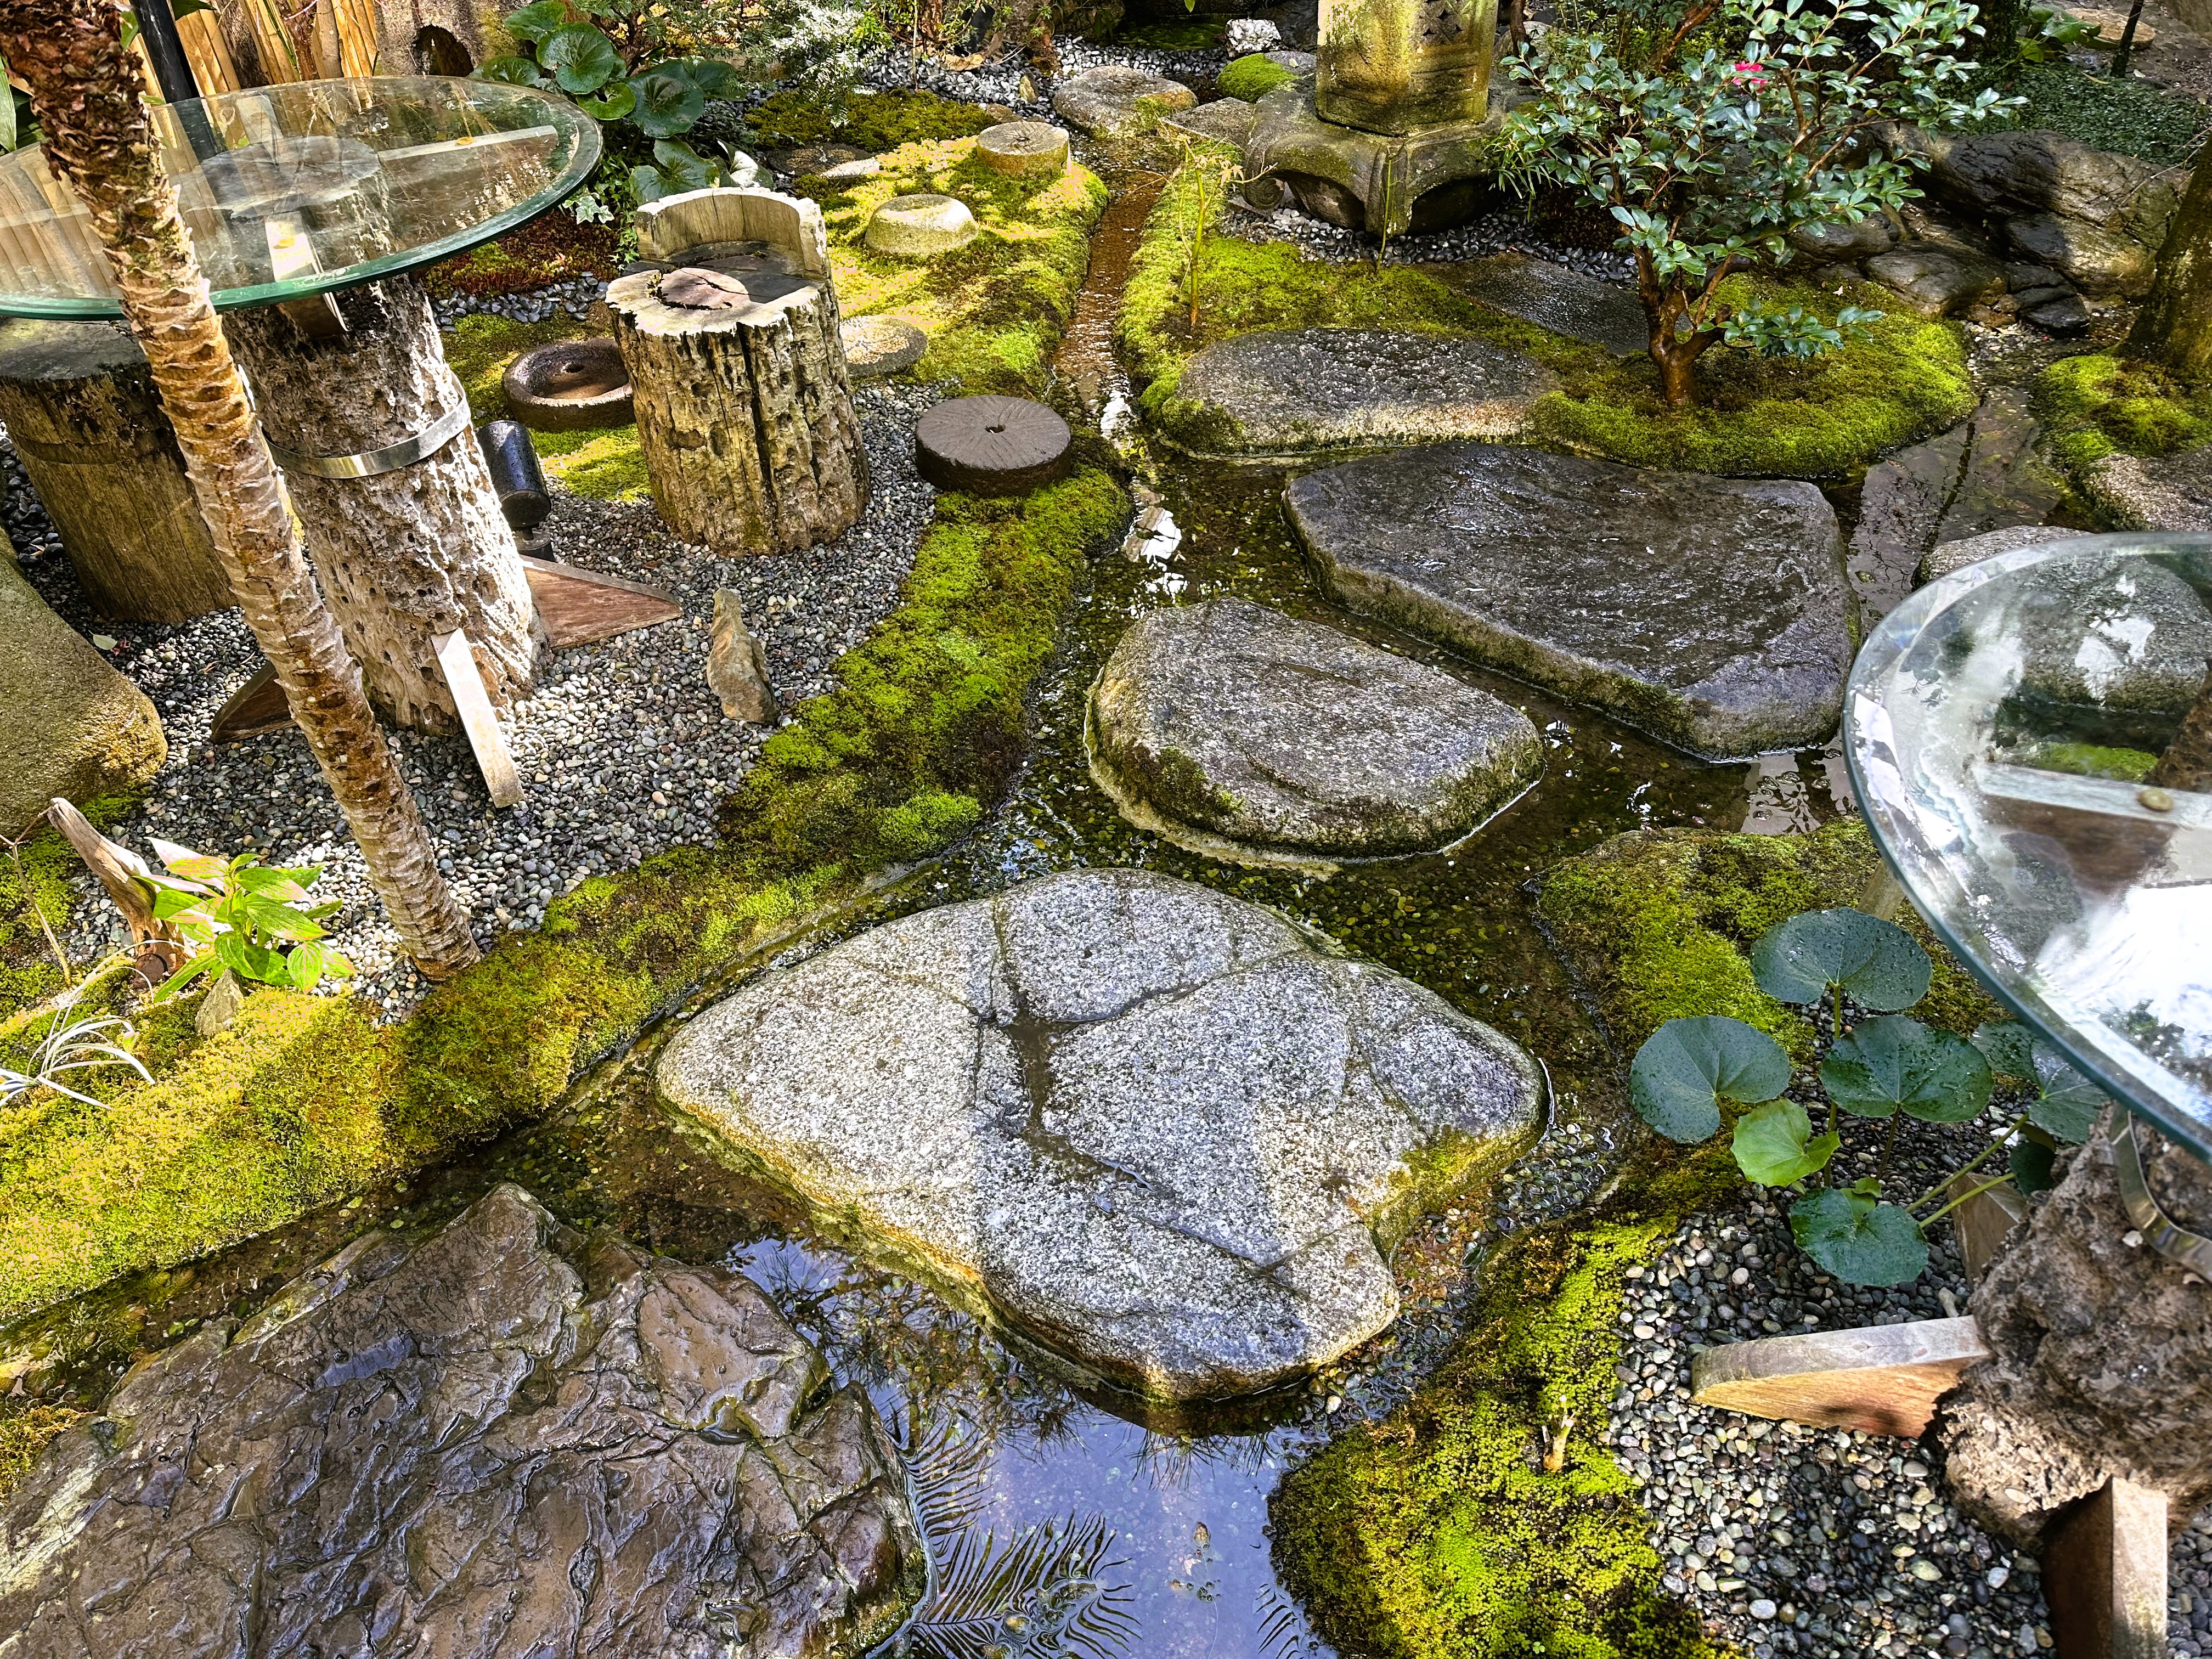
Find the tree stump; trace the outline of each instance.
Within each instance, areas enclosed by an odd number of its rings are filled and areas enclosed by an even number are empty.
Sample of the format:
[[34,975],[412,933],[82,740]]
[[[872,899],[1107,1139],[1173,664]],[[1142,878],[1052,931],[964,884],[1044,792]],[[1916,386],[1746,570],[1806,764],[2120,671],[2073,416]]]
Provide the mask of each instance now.
[[641,257],[672,268],[702,267],[736,277],[747,292],[739,304],[672,305],[658,294],[663,271],[641,272],[617,281],[606,295],[632,383],[639,435],[657,508],[678,536],[727,556],[796,550],[834,538],[855,522],[868,498],[868,472],[852,399],[819,209],[815,204],[757,190],[710,190],[662,198],[638,212]]
[[[436,638],[459,630],[468,636],[489,696],[496,706],[532,688],[542,636],[519,552],[466,417],[466,395],[444,361],[427,294],[417,278],[403,276],[333,295],[346,332],[329,339],[308,340],[273,308],[229,313],[224,326],[255,390],[261,422],[277,455],[327,598],[374,703],[399,724],[427,731],[456,731],[459,715],[437,663]],[[366,477],[320,477],[295,459],[366,455],[458,421],[452,436],[420,459]]]
[[107,323],[15,320],[0,327],[0,416],[21,465],[60,534],[64,550],[93,603],[104,614],[132,621],[178,622],[235,603],[187,480],[173,428],[160,406],[145,357],[125,330]]
[[[1940,1407],[1934,1431],[1946,1454],[1946,1480],[1976,1524],[2037,1550],[2075,1509],[2114,1476],[2164,1493],[2173,1526],[2184,1526],[2212,1497],[2212,1286],[2199,1272],[2155,1250],[2124,1206],[2114,1147],[2100,1138],[2076,1150],[2057,1187],[2029,1200],[2032,1215],[1975,1289],[1969,1305],[1992,1357],[1968,1370]],[[2212,1169],[2148,1130],[2138,1130],[2148,1189],[2170,1220],[2197,1233],[2212,1230]]]

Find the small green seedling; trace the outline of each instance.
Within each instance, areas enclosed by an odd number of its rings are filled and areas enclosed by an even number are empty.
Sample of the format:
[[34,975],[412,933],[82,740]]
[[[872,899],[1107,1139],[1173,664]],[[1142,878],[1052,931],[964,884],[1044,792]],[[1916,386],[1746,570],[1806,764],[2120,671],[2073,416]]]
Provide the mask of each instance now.
[[344,978],[354,971],[347,958],[326,945],[320,921],[341,908],[336,901],[309,905],[306,890],[319,877],[321,866],[263,867],[255,854],[242,854],[228,861],[155,838],[151,843],[169,874],[139,878],[150,889],[155,916],[174,924],[195,952],[156,992],[158,999],[174,996],[203,975],[228,969],[243,981],[310,991],[325,977]]

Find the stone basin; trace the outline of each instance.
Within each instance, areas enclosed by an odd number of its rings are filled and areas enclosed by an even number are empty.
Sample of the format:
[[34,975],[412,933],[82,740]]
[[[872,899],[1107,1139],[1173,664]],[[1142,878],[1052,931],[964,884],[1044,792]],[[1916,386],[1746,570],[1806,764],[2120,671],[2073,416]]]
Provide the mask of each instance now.
[[550,343],[524,351],[507,368],[501,384],[514,418],[532,429],[552,432],[616,427],[631,423],[635,419],[630,378],[616,342],[610,337]]

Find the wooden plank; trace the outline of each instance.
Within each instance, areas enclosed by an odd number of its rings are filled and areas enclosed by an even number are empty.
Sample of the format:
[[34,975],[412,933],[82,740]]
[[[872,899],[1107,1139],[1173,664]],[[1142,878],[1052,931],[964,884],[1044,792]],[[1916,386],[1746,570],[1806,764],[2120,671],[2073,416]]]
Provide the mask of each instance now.
[[203,95],[212,96],[240,89],[240,81],[216,16],[214,12],[196,12],[175,20],[179,40]]
[[434,645],[438,662],[495,806],[519,806],[525,798],[522,787],[465,635],[458,630],[436,636]]
[[1957,1229],[1962,1260],[1969,1284],[1978,1282],[2014,1227],[2027,1218],[2026,1200],[2010,1182],[1987,1187],[1985,1175],[1975,1172],[1954,1176],[1946,1190],[1948,1200],[1960,1201],[1950,1215]]
[[1698,1402],[1751,1415],[1909,1437],[1919,1437],[1932,1417],[1935,1403],[1966,1368],[1990,1355],[1971,1316],[1778,1337],[1703,1350],[1692,1358],[1692,1398]]
[[587,645],[627,632],[678,619],[683,612],[672,592],[665,589],[526,555],[521,557],[532,596],[552,645],[557,649]]
[[273,668],[264,664],[218,711],[211,726],[210,739],[216,742],[235,741],[283,729],[291,724],[289,704],[283,688],[276,682]]
[[2162,1492],[2114,1476],[2055,1527],[2042,1559],[2042,1577],[2057,1659],[2166,1659],[2167,1505]]

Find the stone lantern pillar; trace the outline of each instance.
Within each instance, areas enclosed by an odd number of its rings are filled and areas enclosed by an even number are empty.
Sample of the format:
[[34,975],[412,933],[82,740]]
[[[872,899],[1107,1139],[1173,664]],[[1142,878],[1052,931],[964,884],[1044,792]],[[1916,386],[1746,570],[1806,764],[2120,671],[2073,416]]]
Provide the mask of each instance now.
[[1426,128],[1484,120],[1496,28],[1496,0],[1322,0],[1316,105],[1322,120],[1379,134],[1406,135]]

